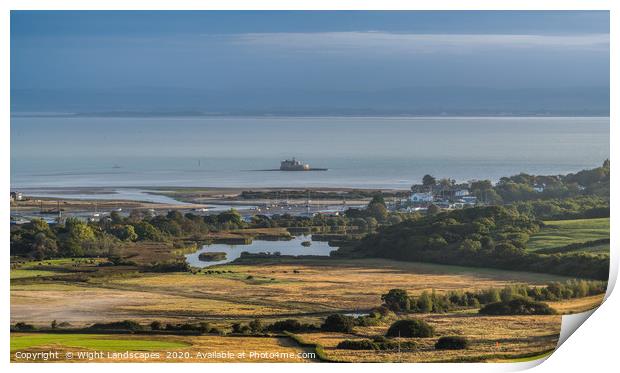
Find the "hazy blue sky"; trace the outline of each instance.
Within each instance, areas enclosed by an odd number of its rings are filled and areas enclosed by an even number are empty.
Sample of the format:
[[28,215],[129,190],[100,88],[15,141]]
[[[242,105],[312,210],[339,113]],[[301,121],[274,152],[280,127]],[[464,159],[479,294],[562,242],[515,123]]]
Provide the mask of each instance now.
[[498,112],[607,113],[609,104],[609,12],[206,12],[111,12],[13,11],[11,17],[11,73],[12,107],[14,111],[142,111],[192,110],[214,112],[373,112]]

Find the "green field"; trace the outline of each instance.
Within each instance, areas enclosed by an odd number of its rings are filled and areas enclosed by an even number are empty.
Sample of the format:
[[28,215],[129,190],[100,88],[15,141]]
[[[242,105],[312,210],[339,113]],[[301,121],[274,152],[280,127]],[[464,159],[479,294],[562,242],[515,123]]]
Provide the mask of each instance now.
[[[546,227],[542,228],[539,232],[531,236],[528,242],[528,249],[532,251],[543,249],[559,247],[576,243],[581,243],[600,239],[609,238],[610,232],[610,225],[609,218],[599,218],[595,219],[582,219],[554,221],[545,221]],[[595,245],[591,248],[585,248],[579,251],[599,252],[605,250],[608,252],[609,245]]]
[[15,279],[37,277],[55,276],[61,274],[63,274],[56,271],[39,270],[29,269],[14,269],[10,271],[10,279]]
[[107,351],[124,351],[128,350],[139,351],[146,351],[188,347],[186,343],[168,341],[126,338],[119,336],[84,334],[44,334],[34,333],[16,336],[11,335],[10,343],[11,351],[18,350],[22,350],[34,347],[45,346],[57,346],[98,350]]

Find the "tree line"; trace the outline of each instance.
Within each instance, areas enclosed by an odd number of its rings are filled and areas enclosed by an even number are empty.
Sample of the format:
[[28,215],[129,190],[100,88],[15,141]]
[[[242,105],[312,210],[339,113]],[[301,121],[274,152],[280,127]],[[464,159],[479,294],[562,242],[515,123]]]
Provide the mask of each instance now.
[[410,296],[405,289],[392,289],[381,296],[383,306],[394,312],[427,313],[442,313],[460,309],[475,308],[490,304],[510,301],[523,298],[533,301],[556,301],[590,296],[605,293],[608,284],[602,281],[570,280],[564,283],[554,281],[545,286],[530,286],[521,284],[513,285],[508,285],[502,288],[492,288],[475,291],[451,291],[439,294],[434,291],[424,291],[418,296]]
[[416,220],[408,220],[389,226],[383,226],[375,233],[367,235],[356,245],[341,248],[332,255],[343,257],[377,257],[400,260],[429,262],[447,264],[549,273],[602,280],[606,280],[609,272],[609,261],[607,256],[588,253],[543,254],[529,252],[525,249],[530,235],[539,231],[542,222],[533,219],[515,209],[498,206],[485,206],[443,212],[433,215],[428,215]]

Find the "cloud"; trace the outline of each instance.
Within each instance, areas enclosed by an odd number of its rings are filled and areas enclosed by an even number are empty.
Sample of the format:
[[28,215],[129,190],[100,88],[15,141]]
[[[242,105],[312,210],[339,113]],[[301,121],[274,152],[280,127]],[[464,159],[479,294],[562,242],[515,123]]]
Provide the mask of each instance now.
[[608,50],[610,41],[609,34],[546,35],[516,34],[418,34],[375,32],[321,32],[317,33],[250,33],[227,36],[232,44],[263,48],[284,49],[306,52],[350,52],[358,50],[370,50],[376,52],[406,52],[425,53],[448,52],[465,52],[474,50],[494,48],[509,49],[535,49],[533,48],[576,50]]

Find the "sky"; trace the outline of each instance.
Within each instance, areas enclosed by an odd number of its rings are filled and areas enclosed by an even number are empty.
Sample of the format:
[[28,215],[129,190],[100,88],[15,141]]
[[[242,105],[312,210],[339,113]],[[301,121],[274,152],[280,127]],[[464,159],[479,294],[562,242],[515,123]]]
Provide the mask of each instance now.
[[12,11],[11,16],[11,106],[13,112],[136,113],[193,112],[216,114],[559,114],[607,115],[609,108],[609,13],[605,11],[435,11],[400,11],[396,12],[330,11]]

